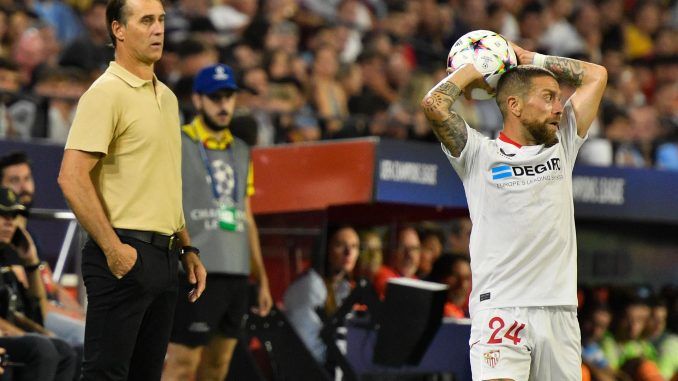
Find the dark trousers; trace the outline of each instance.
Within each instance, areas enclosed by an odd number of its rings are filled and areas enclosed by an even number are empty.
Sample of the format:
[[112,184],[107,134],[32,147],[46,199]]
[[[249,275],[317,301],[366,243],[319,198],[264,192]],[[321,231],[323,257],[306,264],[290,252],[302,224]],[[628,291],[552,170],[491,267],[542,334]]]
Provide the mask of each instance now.
[[88,240],[83,249],[82,262],[82,272],[88,298],[82,380],[91,381],[124,380],[152,381],[160,379],[164,360],[171,330],[177,294],[178,250],[165,250],[132,238],[121,237],[122,242],[130,245],[137,250],[137,261],[129,272],[119,280],[112,274],[107,264],[105,255],[92,239]]
[[24,336],[12,337],[0,337],[0,347],[5,348],[11,362],[24,364],[21,366],[5,369],[5,373],[12,373],[11,380],[18,381],[34,381],[38,380],[53,381],[73,381],[75,376],[77,362],[76,353],[65,341],[36,334],[28,334]]

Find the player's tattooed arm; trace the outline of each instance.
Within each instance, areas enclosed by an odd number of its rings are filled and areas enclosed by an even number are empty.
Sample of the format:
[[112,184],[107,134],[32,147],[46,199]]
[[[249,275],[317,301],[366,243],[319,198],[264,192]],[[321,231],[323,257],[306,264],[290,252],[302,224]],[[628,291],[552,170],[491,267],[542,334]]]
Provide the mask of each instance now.
[[575,87],[579,87],[582,85],[584,77],[584,71],[583,62],[577,60],[555,56],[546,56],[544,62],[544,67],[552,72],[560,79]]
[[437,137],[453,156],[458,157],[465,146],[468,137],[465,122],[457,113],[452,110],[452,106],[461,95],[463,91],[455,84],[448,81],[448,77],[433,88],[424,98],[421,103],[424,113]]

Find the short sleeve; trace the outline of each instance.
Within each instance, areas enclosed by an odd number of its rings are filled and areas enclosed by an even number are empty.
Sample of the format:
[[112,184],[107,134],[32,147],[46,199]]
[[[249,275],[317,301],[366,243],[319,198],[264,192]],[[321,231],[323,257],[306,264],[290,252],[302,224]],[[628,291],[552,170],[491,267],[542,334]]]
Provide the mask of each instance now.
[[477,157],[482,141],[485,137],[467,124],[465,126],[467,130],[467,141],[462,151],[458,157],[453,156],[445,146],[441,143],[442,149],[454,169],[462,180],[466,179],[469,173],[473,173],[473,169],[477,164]]
[[578,152],[581,147],[588,137],[588,134],[582,138],[577,133],[577,126],[575,113],[571,102],[569,99],[565,105],[563,110],[563,114],[558,132],[559,138],[563,146],[570,163],[574,164]]
[[77,108],[74,120],[71,126],[65,148],[79,150],[87,152],[99,152],[107,155],[110,143],[113,139],[117,122],[117,112],[115,104],[110,95],[105,93],[103,90],[92,87],[80,99]]

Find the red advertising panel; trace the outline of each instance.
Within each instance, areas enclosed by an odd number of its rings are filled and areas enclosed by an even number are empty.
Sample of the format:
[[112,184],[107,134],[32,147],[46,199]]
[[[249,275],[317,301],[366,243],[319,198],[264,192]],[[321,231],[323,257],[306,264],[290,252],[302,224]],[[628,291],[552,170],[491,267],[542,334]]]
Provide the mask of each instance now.
[[257,148],[253,151],[255,194],[252,198],[253,212],[259,214],[321,210],[329,206],[371,202],[373,194],[374,158],[376,139],[361,139],[341,142],[327,142],[304,145],[292,145]]

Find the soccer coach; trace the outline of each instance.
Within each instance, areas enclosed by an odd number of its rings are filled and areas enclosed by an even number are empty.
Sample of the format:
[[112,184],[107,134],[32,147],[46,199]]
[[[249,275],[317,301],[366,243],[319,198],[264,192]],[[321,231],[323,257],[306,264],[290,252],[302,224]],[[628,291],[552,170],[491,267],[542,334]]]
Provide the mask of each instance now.
[[83,380],[159,380],[170,333],[177,295],[178,262],[180,257],[193,289],[188,296],[191,301],[197,300],[205,286],[205,270],[185,231],[182,207],[181,145],[178,102],[172,91],[155,77],[153,67],[162,55],[165,12],[161,0],[111,0],[106,7],[107,24],[115,51],[115,60],[80,99],[75,119],[69,133],[58,181],[69,204],[80,223],[89,234],[82,256],[82,271],[88,297],[83,370]]

